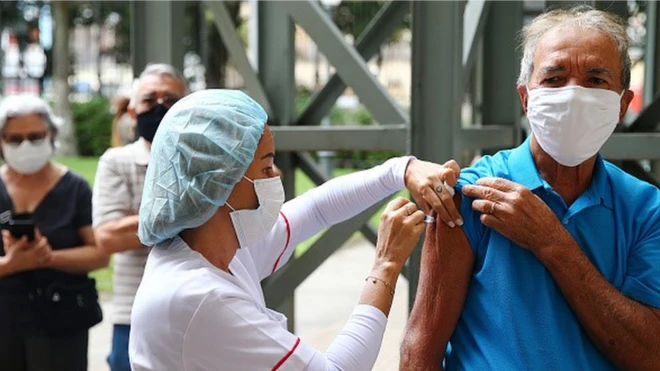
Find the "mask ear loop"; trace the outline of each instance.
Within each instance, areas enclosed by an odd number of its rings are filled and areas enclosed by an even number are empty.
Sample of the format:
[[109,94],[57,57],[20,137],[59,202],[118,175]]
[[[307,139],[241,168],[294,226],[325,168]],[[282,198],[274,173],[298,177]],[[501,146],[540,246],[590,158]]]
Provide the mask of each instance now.
[[[236,211],[235,208],[234,208],[227,202],[224,204],[233,211]],[[243,178],[250,182],[252,184],[254,184],[254,181],[250,179],[244,175],[243,174]]]

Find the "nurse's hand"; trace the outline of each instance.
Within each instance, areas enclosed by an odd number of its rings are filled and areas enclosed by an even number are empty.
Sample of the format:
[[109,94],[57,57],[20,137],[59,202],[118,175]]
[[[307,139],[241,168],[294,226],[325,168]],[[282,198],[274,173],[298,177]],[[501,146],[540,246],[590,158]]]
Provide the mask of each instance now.
[[442,165],[414,159],[409,162],[405,172],[405,185],[417,203],[424,211],[428,215],[437,216],[451,228],[462,225],[463,221],[452,199],[454,193],[454,187],[460,174],[460,168],[457,163],[453,160],[448,161]]
[[402,268],[410,254],[411,254],[424,228],[424,212],[418,209],[414,203],[404,198],[399,197],[389,203],[381,216],[381,222],[379,228],[377,245],[376,250],[376,264],[393,265],[398,268]]
[[367,283],[360,300],[360,304],[370,305],[380,310],[388,317],[395,291],[396,283],[405,262],[413,250],[424,228],[424,212],[418,210],[415,204],[404,198],[398,198],[390,202],[381,216],[376,249],[376,260],[371,272],[367,279]]

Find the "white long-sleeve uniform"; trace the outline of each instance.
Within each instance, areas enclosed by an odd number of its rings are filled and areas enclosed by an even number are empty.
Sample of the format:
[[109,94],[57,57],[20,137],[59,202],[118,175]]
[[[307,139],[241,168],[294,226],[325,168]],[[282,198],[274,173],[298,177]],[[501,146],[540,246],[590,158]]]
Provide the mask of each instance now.
[[377,357],[387,322],[386,315],[371,305],[358,305],[346,325],[325,353],[315,350],[286,329],[286,316],[266,308],[260,282],[279,268],[290,258],[297,244],[334,224],[348,219],[404,187],[404,173],[410,157],[390,159],[380,166],[334,179],[284,204],[279,219],[268,237],[257,245],[238,250],[230,265],[231,274],[216,268],[179,238],[155,247],[149,256],[144,276],[136,297],[133,309],[129,353],[133,370],[240,371],[266,370],[293,371],[363,371],[371,369]]

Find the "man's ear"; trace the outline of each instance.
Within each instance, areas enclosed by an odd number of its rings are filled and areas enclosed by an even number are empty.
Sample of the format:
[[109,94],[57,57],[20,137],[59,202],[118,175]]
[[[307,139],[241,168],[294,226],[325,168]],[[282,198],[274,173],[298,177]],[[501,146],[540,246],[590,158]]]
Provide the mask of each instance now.
[[631,90],[626,89],[620,101],[619,123],[621,123],[634,97],[634,92]]
[[521,104],[526,115],[527,112],[528,94],[528,93],[527,89],[525,85],[519,85],[518,84],[517,89],[521,102]]

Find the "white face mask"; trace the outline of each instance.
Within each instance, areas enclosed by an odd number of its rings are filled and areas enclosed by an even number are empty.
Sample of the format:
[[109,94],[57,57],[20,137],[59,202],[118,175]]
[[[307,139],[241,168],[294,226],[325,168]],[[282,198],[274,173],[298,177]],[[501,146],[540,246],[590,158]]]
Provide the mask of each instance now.
[[612,133],[619,121],[620,102],[623,92],[619,95],[610,90],[590,88],[586,88],[579,86],[567,86],[559,88],[538,88],[528,91],[528,99],[527,116],[533,132],[541,148],[560,164],[571,167],[576,166],[580,164],[597,153]]
[[253,184],[259,203],[258,209],[248,209],[236,210],[227,202],[227,206],[231,209],[230,216],[241,248],[251,246],[266,237],[273,227],[278,219],[280,210],[285,200],[285,195],[282,183],[280,177],[252,180],[244,176],[244,178]]
[[35,143],[25,140],[18,146],[3,143],[2,149],[5,161],[9,167],[21,174],[30,175],[35,173],[42,169],[49,161],[53,154],[53,146],[48,137]]

